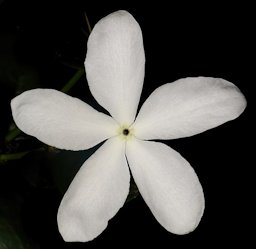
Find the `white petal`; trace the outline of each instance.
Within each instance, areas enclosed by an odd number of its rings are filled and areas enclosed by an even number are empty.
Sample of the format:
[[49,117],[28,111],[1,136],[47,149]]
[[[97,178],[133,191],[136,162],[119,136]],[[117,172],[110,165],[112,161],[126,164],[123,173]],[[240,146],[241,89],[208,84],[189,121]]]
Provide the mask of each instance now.
[[124,152],[125,144],[118,138],[113,138],[108,140],[86,161],[77,174],[66,193],[60,205],[58,212],[58,224],[59,230],[65,241],[79,241],[84,242],[92,240],[100,234],[107,226],[108,222],[117,212],[123,205],[129,192],[129,182],[130,178],[129,171]]
[[238,117],[242,113],[246,106],[246,100],[238,88],[233,84],[225,80],[218,78],[198,77],[196,78],[187,78],[178,80],[172,83],[166,84],[156,89],[145,102],[142,107],[134,124],[136,136],[142,139],[172,139],[190,136],[200,133],[234,119]]
[[133,176],[140,192],[155,217],[162,226],[169,231],[176,234],[185,234],[190,232],[196,228],[202,216],[204,209],[204,197],[201,185],[196,174],[188,162],[178,153],[169,147],[161,143],[145,141],[135,139],[132,141],[127,143],[126,152],[127,159]]
[[133,122],[135,117],[144,79],[144,69],[145,59],[142,36],[140,27],[132,15],[125,11],[117,11],[100,20],[95,26],[88,40],[88,47],[85,65],[87,78],[91,92],[100,105],[107,109],[112,116],[121,124],[129,124]]
[[14,98],[11,103],[13,117],[16,124],[22,131],[37,138],[41,141],[47,144],[61,149],[78,150],[88,149],[110,137],[115,135],[117,127],[116,122],[110,117],[97,111],[82,101],[55,90],[49,89],[36,89],[27,91]]

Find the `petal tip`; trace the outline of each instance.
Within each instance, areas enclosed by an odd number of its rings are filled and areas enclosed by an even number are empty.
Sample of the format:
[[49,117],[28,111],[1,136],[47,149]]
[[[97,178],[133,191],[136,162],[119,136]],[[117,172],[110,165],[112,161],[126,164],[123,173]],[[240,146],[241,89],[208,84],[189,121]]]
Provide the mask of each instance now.
[[177,235],[185,235],[190,233],[194,231],[198,226],[200,222],[203,215],[204,209],[204,205],[203,207],[195,218],[191,218],[191,217],[186,220],[184,220],[180,222],[176,222],[175,226],[173,223],[171,229],[166,229],[170,232]]
[[179,235],[185,235],[190,233],[194,231],[198,226],[200,222],[203,215],[204,209],[204,205],[202,208],[195,217],[188,217],[183,220],[176,221],[175,223],[169,225],[171,226],[169,229],[167,228],[168,231],[174,234]]
[[128,11],[124,10],[120,10],[116,11],[112,13],[111,13],[105,17],[111,18],[109,17],[114,18],[130,18],[134,19],[133,17]]
[[[124,25],[128,25],[131,23],[136,23],[137,25],[137,22],[132,15],[128,11],[124,10],[119,10],[109,14],[101,19],[95,26],[96,27],[103,24],[105,27],[106,28],[113,28],[113,24],[114,25],[120,26],[120,24]],[[107,25],[110,24],[112,25]],[[108,26],[105,26],[106,25]]]
[[[94,233],[95,232],[88,233],[90,232],[86,231],[86,226],[79,217],[79,215],[76,215],[78,216],[66,214],[60,207],[57,216],[58,230],[62,237],[65,242],[87,242],[91,241],[101,234],[101,233],[107,226],[107,222],[104,227],[102,224],[101,231]],[[72,219],[69,218],[72,216]]]
[[247,101],[244,95],[242,95],[244,94],[240,92],[240,91],[239,89],[240,95],[240,110],[238,112],[238,116],[239,116],[243,113],[247,106]]

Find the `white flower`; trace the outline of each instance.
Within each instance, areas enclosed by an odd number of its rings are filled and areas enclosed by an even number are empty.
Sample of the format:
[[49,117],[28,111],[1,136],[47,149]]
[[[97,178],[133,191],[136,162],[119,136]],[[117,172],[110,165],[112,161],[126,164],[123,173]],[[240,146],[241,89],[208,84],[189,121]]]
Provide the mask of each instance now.
[[145,59],[141,29],[133,17],[127,11],[119,11],[111,14],[99,21],[95,26],[88,40],[88,48],[85,65],[90,90],[97,101],[109,112],[111,116],[106,115],[97,111],[82,101],[55,90],[47,89],[36,89],[24,92],[12,100],[11,105],[14,119],[18,127],[27,134],[34,136],[46,144],[62,149],[71,150],[86,150],[107,139],[105,143],[85,162],[73,180],[60,205],[58,212],[58,225],[60,233],[66,241],[89,241],[98,236],[107,226],[108,222],[124,204],[129,191],[130,169],[140,192],[158,222],[167,230],[176,234],[186,234],[195,229],[201,219],[204,209],[204,197],[202,188],[196,174],[188,162],[178,153],[164,144],[147,140],[158,139],[173,139],[195,135],[222,124],[239,116],[245,108],[246,100],[237,87],[224,79],[202,77],[181,79],[157,88],[148,98],[135,118],[143,84]]

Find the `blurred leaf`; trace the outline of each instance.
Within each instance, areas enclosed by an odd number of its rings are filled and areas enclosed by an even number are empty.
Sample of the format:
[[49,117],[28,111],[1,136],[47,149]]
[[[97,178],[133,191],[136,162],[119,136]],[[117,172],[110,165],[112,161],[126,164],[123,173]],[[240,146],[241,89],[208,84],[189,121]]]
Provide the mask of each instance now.
[[40,189],[45,189],[52,188],[53,186],[50,176],[50,173],[48,167],[48,158],[47,160],[48,153],[45,149],[41,149],[36,151],[31,152],[25,156],[22,160],[22,174],[25,179],[32,187]]
[[0,204],[1,202],[0,209],[0,249],[32,249],[38,248],[29,241],[22,228],[20,217],[20,203],[21,205],[19,198],[15,198],[17,199],[12,201],[1,198],[0,199]]
[[130,183],[130,190],[128,196],[126,200],[126,202],[129,202],[136,198],[139,194],[139,190],[138,190],[137,186],[133,180],[133,178]]
[[101,142],[101,144],[94,147],[90,149],[82,151],[64,151],[66,150],[48,153],[48,159],[50,170],[52,173],[53,179],[56,185],[63,195],[73,179],[80,168],[87,159],[103,144]]
[[16,127],[16,126],[15,124],[14,128],[13,128],[6,134],[5,138],[5,142],[8,143],[10,142],[19,135],[21,134],[21,130],[18,130],[20,129]]
[[22,92],[25,90],[37,87],[40,85],[39,73],[37,69],[31,65],[26,65],[18,63],[15,54],[14,49],[17,37],[15,33],[1,33],[0,46],[0,52],[1,56],[0,59],[0,85],[3,84],[16,90],[16,92]]

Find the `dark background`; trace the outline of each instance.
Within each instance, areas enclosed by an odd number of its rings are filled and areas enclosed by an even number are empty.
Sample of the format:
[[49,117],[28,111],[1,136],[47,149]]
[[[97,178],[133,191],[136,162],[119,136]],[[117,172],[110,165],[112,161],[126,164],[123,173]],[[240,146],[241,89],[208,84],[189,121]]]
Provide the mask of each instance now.
[[[0,160],[0,248],[101,248],[108,246],[116,246],[122,249],[125,245],[132,246],[156,246],[160,248],[179,248],[195,246],[206,248],[212,245],[218,246],[241,243],[245,246],[251,238],[249,225],[252,221],[252,211],[253,162],[250,158],[252,154],[254,135],[251,129],[253,122],[250,117],[253,108],[252,97],[255,80],[253,76],[255,65],[255,55],[253,35],[255,28],[255,19],[252,12],[252,6],[231,4],[227,5],[214,3],[188,5],[183,2],[179,5],[173,2],[163,5],[159,0],[153,4],[146,4],[142,7],[131,3],[114,5],[109,2],[107,7],[98,2],[93,6],[90,1],[36,1],[0,0],[0,7],[0,140],[0,154],[6,154],[32,151],[18,160]],[[143,32],[146,57],[146,76],[140,105],[156,87],[183,77],[194,76],[203,76],[220,77],[230,81],[237,85],[247,98],[248,107],[240,117],[219,127],[193,137],[164,142],[179,152],[191,163],[198,175],[204,189],[206,201],[205,213],[199,226],[194,232],[184,236],[173,235],[159,225],[140,196],[128,202],[110,222],[108,228],[94,241],[86,243],[64,243],[57,229],[56,216],[59,203],[70,181],[83,162],[94,151],[78,152],[61,152],[43,145],[35,139],[22,134],[10,143],[3,141],[12,124],[9,102],[12,98],[22,91],[38,87],[61,89],[83,63],[85,57],[88,32],[84,14],[86,12],[92,26],[104,16],[119,9],[127,9],[139,23]],[[99,108],[89,91],[85,76],[68,93],[84,100],[95,107]]]

